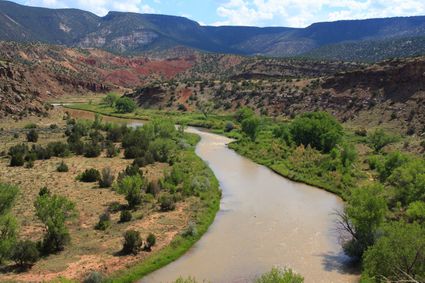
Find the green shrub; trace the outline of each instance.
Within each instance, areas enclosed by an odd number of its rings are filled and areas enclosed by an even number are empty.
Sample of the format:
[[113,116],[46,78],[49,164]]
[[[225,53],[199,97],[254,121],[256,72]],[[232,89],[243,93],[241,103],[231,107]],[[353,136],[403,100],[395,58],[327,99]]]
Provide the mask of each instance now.
[[241,123],[244,120],[250,118],[255,115],[255,112],[251,109],[247,107],[243,107],[237,111],[235,115],[235,119],[239,122]]
[[175,148],[175,144],[170,139],[164,138],[159,138],[150,143],[149,147],[149,151],[152,155],[155,161],[162,162],[168,162],[170,158],[172,152]]
[[38,126],[34,123],[29,123],[25,125],[24,128],[25,129],[36,129],[37,127]]
[[64,197],[55,195],[45,194],[44,195],[38,196],[34,205],[36,209],[36,215],[45,226],[47,232],[44,236],[41,245],[41,249],[44,254],[54,253],[63,250],[66,244],[70,243],[70,236],[65,222],[75,217],[76,213],[75,204]]
[[232,122],[228,121],[229,122],[226,122],[224,129],[225,132],[230,132],[234,130],[235,128],[234,124]]
[[122,210],[120,214],[120,218],[119,222],[122,223],[128,222],[132,220],[132,216],[131,212],[127,210]]
[[127,176],[120,180],[118,184],[118,192],[125,195],[125,199],[127,200],[129,208],[131,208],[132,209],[141,204],[143,195],[142,190],[143,182],[144,184],[142,177],[139,175],[136,175],[132,176]]
[[100,172],[97,170],[93,168],[89,169],[86,169],[78,178],[80,181],[85,182],[96,182],[100,180],[101,178]]
[[32,160],[31,160],[27,161],[28,162],[24,165],[26,166],[24,167],[29,169],[34,167],[34,161]]
[[343,224],[340,228],[345,232],[351,234],[352,239],[344,243],[343,247],[346,254],[357,260],[361,259],[363,254],[368,248],[374,244],[376,231],[377,231],[384,220],[387,212],[387,204],[383,194],[383,187],[377,183],[366,187],[358,188],[353,190],[348,198],[347,203],[344,209],[344,213],[340,217],[339,223]]
[[156,242],[156,238],[154,234],[150,233],[147,238],[146,241],[145,246],[145,250],[150,251],[151,251],[152,247],[154,246]]
[[17,222],[14,217],[9,214],[19,192],[18,187],[12,185],[0,183],[0,242],[0,264],[6,259],[8,259],[16,242],[17,232]]
[[111,187],[115,178],[110,168],[105,168],[103,169],[102,170],[102,174],[100,179],[99,180],[99,184],[100,188],[106,188]]
[[34,154],[37,160],[46,160],[50,159],[53,154],[48,148],[43,148],[42,146],[34,144],[30,152],[32,154]]
[[382,233],[374,245],[365,252],[363,260],[363,274],[371,278],[375,278],[377,282],[422,282],[425,277],[425,228],[417,224],[408,224],[401,222],[396,222],[385,226]]
[[36,143],[38,140],[38,133],[35,129],[31,129],[27,134],[27,140],[28,142],[32,142]]
[[18,265],[26,267],[32,265],[39,260],[39,252],[36,243],[33,242],[28,240],[24,240],[26,241],[19,241],[15,246],[12,252],[11,259],[17,263]]
[[255,280],[255,283],[300,283],[304,282],[304,278],[302,276],[295,273],[290,269],[286,269],[272,268],[272,270],[271,271],[264,274]]
[[18,167],[23,166],[25,162],[24,157],[25,156],[21,153],[16,153],[11,156],[10,165],[12,167]]
[[92,271],[94,272],[91,272],[84,278],[83,283],[101,283],[105,281],[105,277],[100,273],[96,271]]
[[183,231],[182,235],[185,237],[196,237],[198,234],[198,229],[197,231],[196,223],[192,222],[190,222],[187,228]]
[[398,140],[397,139],[396,137],[385,133],[383,129],[378,129],[372,133],[368,135],[368,142],[371,147],[377,152],[381,151],[384,147]]
[[46,196],[44,195],[50,196],[51,194],[50,190],[46,187],[42,187],[40,190],[38,195],[41,196]]
[[66,165],[64,161],[62,161],[57,167],[57,172],[68,172],[69,170],[68,166]]
[[120,152],[119,148],[115,147],[115,145],[111,143],[112,144],[108,144],[106,148],[106,155],[108,158],[112,158],[117,156]]
[[101,147],[97,144],[92,143],[88,143],[84,145],[84,157],[89,158],[94,158],[100,156],[101,152]]
[[144,150],[139,147],[135,146],[130,146],[132,147],[125,148],[124,153],[124,158],[127,159],[133,159],[144,156]]
[[175,209],[175,202],[173,196],[167,193],[165,193],[161,195],[159,199],[160,207],[161,211],[170,211]]
[[103,213],[99,216],[99,220],[95,227],[96,230],[101,230],[103,231],[109,228],[111,224],[111,220],[109,212],[104,212],[106,213]]
[[146,193],[150,194],[154,196],[157,196],[159,193],[161,189],[159,183],[157,181],[153,181],[149,183],[146,189]]
[[253,141],[255,141],[258,134],[260,124],[260,120],[257,117],[253,116],[248,118],[247,118],[242,121],[242,131]]
[[420,223],[424,223],[425,221],[425,202],[421,201],[417,201],[410,203],[407,210],[406,209],[406,214],[411,221],[417,221]]
[[136,103],[131,99],[127,97],[122,97],[118,99],[115,104],[115,109],[116,107],[117,112],[122,113],[130,113],[134,111],[137,107]]
[[108,211],[111,213],[116,213],[120,211],[122,209],[123,205],[122,205],[118,202],[116,201],[114,201],[108,204]]
[[310,113],[305,113],[298,116],[294,119],[290,126],[291,135],[294,141],[298,145],[302,144],[305,146],[309,145],[318,150],[325,152],[330,152],[340,141],[343,135],[343,129],[336,119],[326,112],[312,112]]
[[69,147],[66,143],[60,142],[52,142],[47,145],[47,149],[52,153],[52,156],[61,157],[66,157],[70,155],[70,152]]
[[103,101],[101,102],[110,107],[113,107],[118,100],[119,98],[118,94],[114,93],[109,93],[101,100]]
[[139,232],[134,230],[129,230],[125,232],[124,237],[124,241],[122,251],[123,254],[133,254],[135,255],[141,250],[143,243],[142,239]]

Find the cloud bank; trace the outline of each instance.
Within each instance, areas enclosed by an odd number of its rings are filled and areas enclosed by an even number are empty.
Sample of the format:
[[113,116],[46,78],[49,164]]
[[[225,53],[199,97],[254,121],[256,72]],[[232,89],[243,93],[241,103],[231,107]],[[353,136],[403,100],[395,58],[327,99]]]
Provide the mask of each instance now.
[[270,25],[288,26],[295,27],[304,27],[314,22],[327,21],[332,21],[346,19],[358,19],[421,15],[425,14],[425,0],[341,0],[337,1],[331,0],[227,0],[217,8],[217,14],[222,19],[214,23],[214,25],[257,25],[261,26]]
[[156,11],[150,6],[144,3],[143,0],[129,0],[119,1],[97,0],[29,0],[25,2],[26,5],[53,8],[76,8],[92,12],[100,16],[104,16],[110,11],[136,12],[139,13],[155,13]]

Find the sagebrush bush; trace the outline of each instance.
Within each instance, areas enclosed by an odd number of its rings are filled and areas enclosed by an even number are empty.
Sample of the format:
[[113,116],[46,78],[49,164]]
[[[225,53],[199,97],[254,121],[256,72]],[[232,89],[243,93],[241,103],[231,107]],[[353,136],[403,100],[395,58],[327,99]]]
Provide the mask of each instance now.
[[109,228],[111,224],[111,220],[109,212],[104,212],[106,213],[103,213],[99,216],[99,220],[95,227],[96,230],[101,230],[103,231]]
[[124,240],[123,244],[122,253],[127,254],[136,254],[141,250],[143,243],[142,239],[139,232],[134,230],[129,230],[124,233]]
[[21,153],[16,153],[11,156],[10,165],[12,167],[18,167],[23,166],[25,162],[24,157],[25,156]]
[[161,195],[159,199],[160,207],[161,211],[170,211],[175,209],[175,202],[173,196],[167,193],[165,193]]
[[62,161],[57,167],[57,172],[68,172],[69,170],[68,166],[66,165],[64,161]]
[[101,283],[105,281],[105,277],[100,273],[96,271],[92,271],[94,272],[91,272],[84,278],[83,283]]
[[147,238],[146,241],[145,246],[145,250],[150,251],[151,251],[152,247],[156,244],[156,238],[154,234],[150,233]]
[[38,133],[35,129],[31,129],[27,134],[27,140],[28,142],[32,142],[36,143],[38,140]]
[[122,223],[128,222],[132,220],[132,215],[130,211],[128,210],[123,210],[122,212],[121,210],[120,218],[119,222]]
[[61,142],[52,142],[47,145],[47,150],[52,153],[52,156],[61,157],[65,157],[69,156],[70,152],[68,144]]
[[101,150],[101,148],[98,144],[88,143],[84,145],[84,157],[90,158],[94,158],[100,156],[102,148]]
[[102,172],[101,177],[99,181],[99,186],[102,188],[106,188],[111,187],[115,178],[115,177],[112,172],[112,171],[109,167],[107,168],[102,169]]
[[109,144],[107,144],[106,149],[106,155],[108,158],[112,158],[117,156],[120,152],[119,148],[115,147],[115,145],[111,143]]
[[100,172],[96,169],[92,168],[90,169],[86,169],[78,178],[80,181],[85,182],[96,182],[100,180],[101,178]]
[[33,265],[34,263],[38,261],[40,255],[36,243],[28,240],[24,240],[26,241],[19,241],[14,247],[12,252],[11,259],[17,263],[18,265],[26,267]]

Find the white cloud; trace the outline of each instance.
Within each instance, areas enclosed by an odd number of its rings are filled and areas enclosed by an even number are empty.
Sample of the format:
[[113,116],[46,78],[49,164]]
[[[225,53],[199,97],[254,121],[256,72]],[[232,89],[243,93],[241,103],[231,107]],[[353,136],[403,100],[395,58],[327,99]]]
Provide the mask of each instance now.
[[125,0],[119,1],[97,0],[74,0],[76,1],[68,0],[28,0],[25,5],[38,6],[52,8],[67,8],[71,7],[93,12],[94,13],[100,16],[104,16],[110,11],[136,12],[139,13],[153,13],[157,12],[149,5],[143,3],[143,0]]
[[331,0],[228,0],[217,8],[217,15],[222,19],[213,25],[274,25],[298,27],[304,27],[314,22],[325,21],[331,21],[345,19],[361,19],[379,17],[406,16],[419,15],[425,14],[425,0],[341,0],[337,1]]

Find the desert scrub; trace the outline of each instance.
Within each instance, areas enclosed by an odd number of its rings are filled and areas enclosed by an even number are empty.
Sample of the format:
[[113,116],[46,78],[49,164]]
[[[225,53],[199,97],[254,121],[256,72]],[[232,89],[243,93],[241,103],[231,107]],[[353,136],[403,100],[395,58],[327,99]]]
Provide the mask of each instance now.
[[68,172],[69,170],[69,169],[65,162],[63,160],[57,167],[57,172]]
[[88,182],[88,183],[92,182],[96,182],[100,180],[101,178],[101,176],[99,171],[93,168],[89,169],[87,169],[81,174],[77,177],[78,180],[82,182]]

